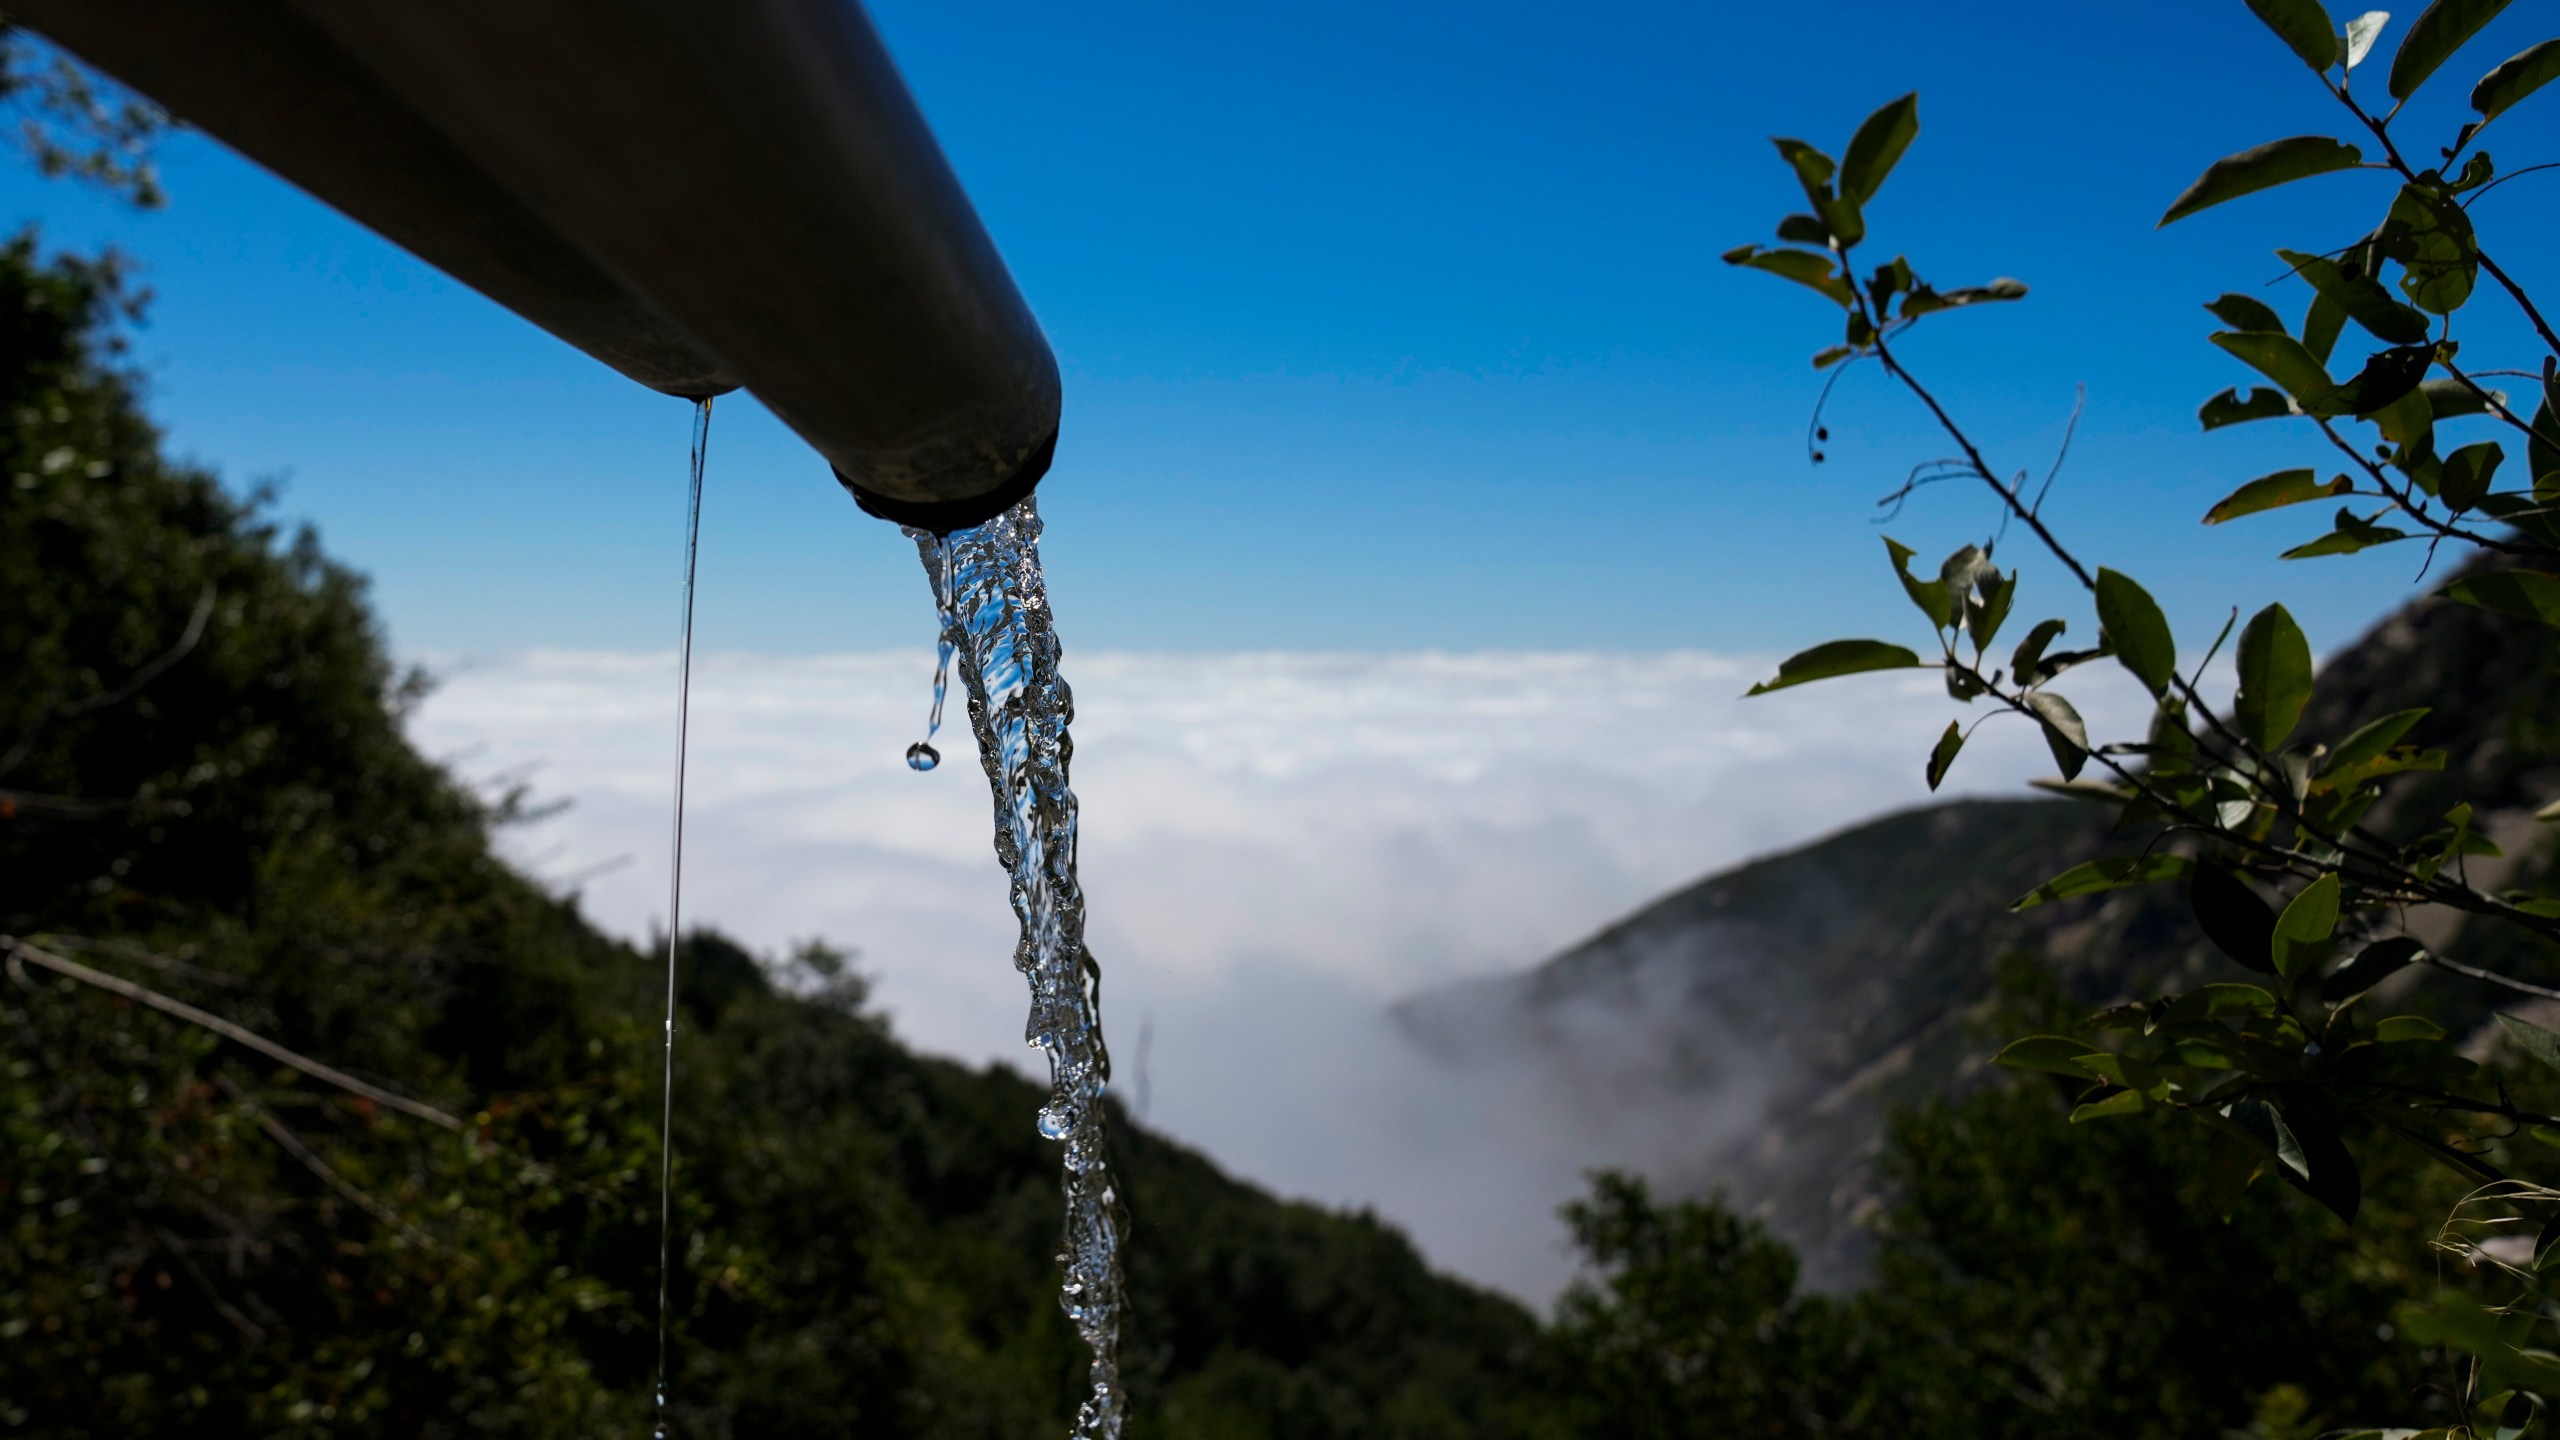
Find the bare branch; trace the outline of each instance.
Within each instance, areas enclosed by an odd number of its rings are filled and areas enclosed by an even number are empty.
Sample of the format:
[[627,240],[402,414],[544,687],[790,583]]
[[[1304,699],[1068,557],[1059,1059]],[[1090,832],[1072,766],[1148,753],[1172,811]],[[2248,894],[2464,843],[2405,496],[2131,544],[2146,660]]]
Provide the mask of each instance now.
[[0,944],[14,959],[27,961],[69,978],[121,996],[213,1032],[310,1077],[382,1105],[458,1133],[467,1129],[462,1121],[444,1111],[375,1086],[287,1048],[213,1014],[137,984],[50,953],[12,936],[0,936]]

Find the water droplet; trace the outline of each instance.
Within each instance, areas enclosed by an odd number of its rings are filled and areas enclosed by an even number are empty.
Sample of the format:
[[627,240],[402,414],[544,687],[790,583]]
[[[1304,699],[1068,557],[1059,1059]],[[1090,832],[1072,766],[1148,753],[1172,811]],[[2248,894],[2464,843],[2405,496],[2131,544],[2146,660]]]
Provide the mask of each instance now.
[[1040,1135],[1053,1140],[1065,1138],[1071,1127],[1068,1119],[1057,1106],[1043,1106],[1038,1115],[1037,1127]]
[[933,770],[940,761],[939,752],[930,744],[920,741],[910,746],[906,752],[906,761],[912,769],[920,772]]

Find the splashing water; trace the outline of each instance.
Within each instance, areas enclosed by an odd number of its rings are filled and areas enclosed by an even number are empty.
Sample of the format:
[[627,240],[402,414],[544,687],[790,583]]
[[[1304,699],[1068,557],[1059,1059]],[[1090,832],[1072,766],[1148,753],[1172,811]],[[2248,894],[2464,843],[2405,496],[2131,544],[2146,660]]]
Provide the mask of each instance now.
[[[1011,879],[1011,899],[1022,928],[1014,962],[1030,982],[1031,1004],[1025,1042],[1046,1052],[1052,1089],[1036,1120],[1040,1135],[1063,1143],[1062,1307],[1091,1349],[1090,1394],[1077,1413],[1075,1440],[1118,1440],[1125,1416],[1115,1351],[1123,1303],[1120,1266],[1121,1206],[1105,1160],[1101,1098],[1110,1072],[1099,1016],[1099,968],[1084,945],[1084,902],[1076,876],[1077,802],[1069,784],[1071,692],[1056,670],[1059,654],[1037,549],[1042,528],[1033,499],[1027,497],[1002,516],[944,537],[909,527],[935,589],[944,658],[957,651],[971,720],[995,803],[995,848]],[[937,674],[937,715],[943,679]]]

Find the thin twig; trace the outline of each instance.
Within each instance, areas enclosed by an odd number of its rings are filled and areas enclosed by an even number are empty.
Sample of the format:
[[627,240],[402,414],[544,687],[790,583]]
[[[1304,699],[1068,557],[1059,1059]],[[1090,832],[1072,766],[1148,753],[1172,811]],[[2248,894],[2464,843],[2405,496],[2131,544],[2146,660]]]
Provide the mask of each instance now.
[[216,1083],[245,1111],[255,1118],[263,1132],[336,1192],[385,1226],[391,1227],[413,1243],[425,1249],[440,1249],[433,1239],[398,1215],[391,1207],[349,1181],[296,1134],[227,1075],[216,1074]]
[[220,1017],[146,987],[50,953],[15,937],[0,935],[0,944],[13,958],[28,961],[69,978],[121,996],[213,1032],[310,1077],[382,1105],[458,1133],[467,1129],[462,1121],[444,1111],[375,1086],[287,1048]]

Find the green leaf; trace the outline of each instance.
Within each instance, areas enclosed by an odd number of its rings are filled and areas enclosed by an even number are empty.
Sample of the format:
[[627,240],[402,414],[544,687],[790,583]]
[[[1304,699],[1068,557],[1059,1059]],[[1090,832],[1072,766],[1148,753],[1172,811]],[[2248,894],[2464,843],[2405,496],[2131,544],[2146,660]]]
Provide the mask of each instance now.
[[2312,176],[2349,169],[2363,162],[2360,149],[2329,137],[2304,135],[2277,140],[2217,160],[2176,199],[2157,224],[2163,227],[2198,211],[2246,195]]
[[2291,735],[2312,692],[2312,660],[2306,638],[2281,603],[2258,612],[2243,629],[2236,649],[2240,686],[2233,702],[2233,719],[2243,735],[2261,750],[2272,753]]
[[1824,348],[1813,356],[1812,364],[1817,370],[1826,369],[1856,354],[1858,348],[1846,345],[1837,345]]
[[2366,549],[2411,538],[2410,533],[2356,516],[2348,509],[2342,507],[2334,519],[2333,532],[2281,553],[2283,559],[2301,559],[2357,553]]
[[2035,1035],[2013,1041],[1992,1058],[1994,1064],[2014,1069],[2058,1074],[2080,1079],[2096,1079],[2096,1074],[2080,1063],[2080,1057],[2095,1053],[2088,1042],[2061,1036]]
[[2310,1166],[2295,1135],[2275,1107],[2267,1101],[2253,1097],[2235,1102],[2225,1110],[2225,1116],[2243,1129],[2274,1154],[2280,1164],[2298,1178],[2308,1178]]
[[[2451,419],[2488,413],[2490,404],[2469,387],[2449,378],[2439,377],[2423,381],[2420,388],[2428,397],[2432,414],[2438,419]],[[2502,406],[2506,401],[2506,392],[2492,389],[2485,392]]]
[[1961,287],[1940,293],[1924,284],[1917,284],[1902,300],[1901,318],[1910,319],[1934,312],[1982,303],[2012,301],[2024,298],[2029,292],[2025,283],[2009,277],[2001,277],[1985,285]]
[[2394,58],[2389,75],[2388,92],[2394,100],[2407,100],[2444,62],[2508,5],[2509,0],[2434,0],[2416,19]]
[[1774,139],[1774,145],[1793,168],[1815,214],[1843,247],[1855,245],[1865,237],[1862,213],[1855,199],[1840,196],[1833,188],[1834,163],[1826,154],[1800,141],[1783,137]]
[[2384,342],[2394,345],[2421,345],[2430,339],[2431,327],[2424,315],[2394,299],[2381,283],[2360,268],[2352,271],[2330,258],[2281,248],[2276,253],[2324,299],[2331,301],[2349,318]]
[[2560,375],[2545,373],[2544,398],[2533,419],[2527,447],[2530,481],[2534,499],[2544,503],[2560,501]]
[[2389,1016],[2376,1024],[2374,1034],[2377,1041],[2388,1044],[2416,1041],[2433,1041],[2443,1039],[2447,1032],[2433,1021],[2414,1015]]
[[2367,946],[2346,964],[2326,978],[2322,987],[2322,998],[2332,1004],[2337,1004],[2364,992],[2426,954],[2423,946],[2408,936],[2386,938]]
[[1753,686],[1746,694],[1746,698],[1805,683],[1859,673],[1889,669],[1924,668],[1917,654],[1904,647],[1870,639],[1852,639],[1824,643],[1786,659],[1774,679]]
[[2103,632],[2120,662],[2155,695],[2163,694],[2175,677],[2176,653],[2172,631],[2157,603],[2137,582],[2117,571],[2102,567],[2097,574],[2095,598]]
[[2298,1179],[2288,1176],[2299,1189],[2351,1224],[2360,1206],[2361,1190],[2357,1164],[2321,1111],[2296,1104],[2285,1116],[2309,1172]]
[[2215,982],[2200,987],[2190,994],[2202,1001],[2204,1018],[2217,1018],[2230,1014],[2253,1015],[2273,1015],[2278,1008],[2275,996],[2264,988],[2251,984],[2228,982]]
[[2460,204],[2415,186],[2404,186],[2394,200],[2379,234],[2385,254],[2405,268],[2398,285],[2414,306],[2431,314],[2448,315],[2466,303],[2476,283],[2478,256],[2473,226]]
[[1928,788],[1933,792],[1939,788],[1965,741],[1965,735],[1960,724],[1951,721],[1934,747],[1927,763],[1925,772]]
[[2218,332],[2209,337],[2211,341],[2283,388],[2306,414],[2335,415],[2341,412],[2334,407],[2337,387],[2321,362],[2289,335],[2261,332]]
[[1924,579],[1911,573],[1908,563],[1917,552],[1886,536],[1885,543],[1899,579],[1912,602],[1940,631],[1949,628],[1954,622],[1956,598],[1943,577]]
[[2532,1023],[2502,1012],[2495,1017],[2508,1037],[2524,1054],[2550,1068],[2560,1071],[2560,1035]]
[[2447,598],[2482,609],[2539,621],[2560,628],[2560,577],[2529,570],[2500,570],[2459,579],[2439,592]]
[[1996,637],[2012,607],[2017,581],[2014,570],[2005,574],[1986,565],[1977,580],[1977,597],[1967,597],[1965,623],[1978,655],[1985,651]]
[[2068,1123],[2077,1124],[2092,1120],[2117,1117],[2141,1112],[2148,1108],[2149,1100],[2140,1090],[2121,1090],[2102,1099],[2078,1105],[2070,1114]]
[[2110,857],[2077,865],[2035,888],[2011,904],[2010,909],[2016,911],[2059,900],[2184,878],[2193,871],[2193,863],[2188,857],[2157,851],[2134,857]]
[[1855,304],[1855,295],[1849,283],[1836,269],[1828,256],[1800,250],[1763,248],[1755,245],[1744,245],[1725,252],[1721,258],[1727,263],[1757,269],[1788,279],[1817,291],[1847,310]]
[[2274,473],[2249,482],[2212,507],[2204,517],[2204,524],[2219,524],[2238,517],[2287,506],[2330,498],[2351,492],[2353,484],[2343,475],[2322,483],[2313,469],[2301,468]]
[[1834,237],[1827,226],[1817,216],[1803,213],[1791,213],[1781,219],[1776,228],[1777,239],[1791,243],[1811,246],[1818,249],[1828,249]]
[[2343,65],[2350,72],[2364,61],[2390,17],[2388,12],[2370,11],[2350,20],[2345,27]]
[[2026,702],[2039,719],[2050,750],[2066,780],[2076,778],[2085,764],[2090,747],[2084,722],[2068,701],[2061,696],[2037,689],[2026,696]]
[[2441,499],[2457,512],[2469,510],[2490,492],[2497,469],[2503,460],[2503,449],[2496,441],[2481,441],[2462,447],[2444,458],[2438,481],[2438,492]]
[[2560,39],[2543,41],[2502,63],[2476,84],[2471,96],[2471,104],[2486,120],[2494,118],[2556,77],[2560,77]]
[[2370,417],[2418,389],[2433,358],[2432,346],[2413,345],[2382,349],[2371,354],[2357,375],[2341,384],[2332,402],[2346,413]]
[[2245,0],[2251,10],[2311,68],[2324,74],[2340,61],[2341,41],[2324,6],[2317,0]]
[[2344,307],[2330,295],[2315,294],[2305,316],[2301,334],[2302,348],[2325,368],[2329,363],[2347,317]]
[[2346,772],[2379,758],[2396,745],[2416,723],[2431,712],[2425,708],[2414,708],[2393,713],[2367,723],[2340,742],[2322,759],[2321,772],[2327,774]]
[[2290,983],[2325,959],[2340,915],[2340,884],[2336,873],[2325,873],[2297,894],[2277,916],[2271,938],[2271,957],[2278,974]]
[[2217,949],[2244,968],[2264,974],[2276,974],[2272,949],[2276,911],[2244,880],[2219,866],[2207,863],[2195,866],[2189,884],[2190,907],[2201,930]]
[[2300,413],[2286,395],[2279,389],[2251,387],[2245,394],[2235,387],[2226,389],[2206,401],[2199,412],[2202,429],[2209,430],[2257,420],[2285,417]]
[[2017,647],[2012,656],[2011,673],[2015,683],[2033,684],[2047,647],[2068,628],[2063,619],[2054,618],[2042,621],[2035,625]]
[[2258,299],[2237,293],[2227,293],[2203,307],[2237,332],[2289,333],[2288,328],[2274,309]]
[[1894,100],[1874,112],[1861,124],[1846,149],[1837,185],[1842,195],[1862,205],[1869,202],[1918,132],[1917,97],[1915,92]]

